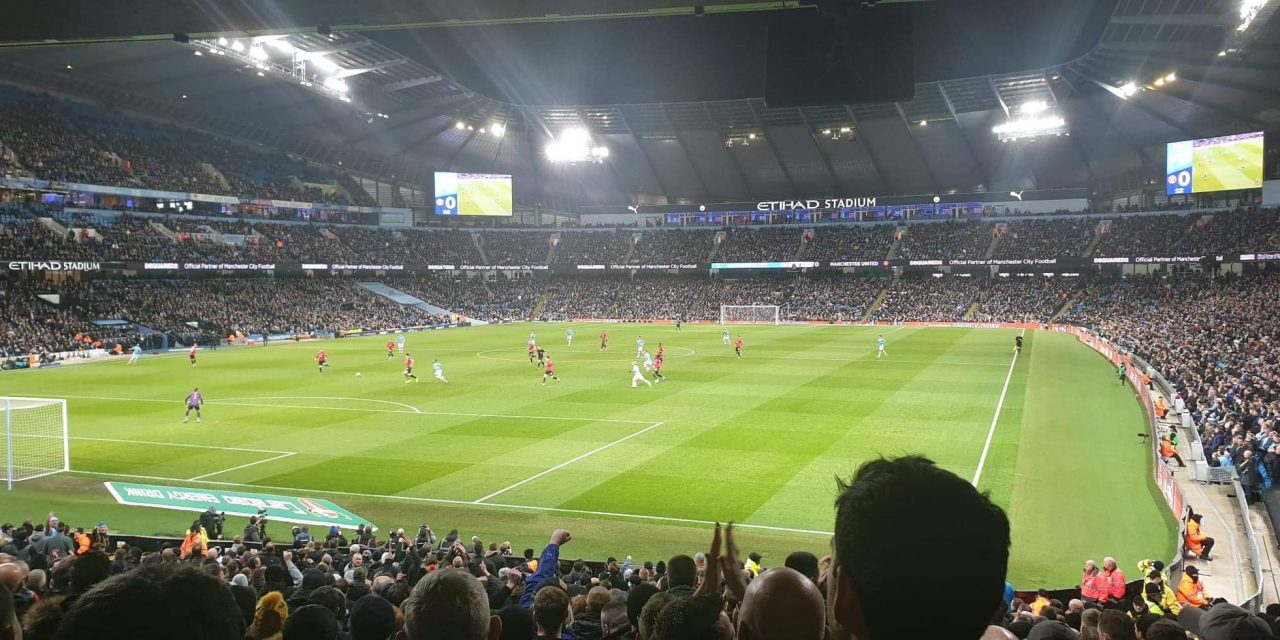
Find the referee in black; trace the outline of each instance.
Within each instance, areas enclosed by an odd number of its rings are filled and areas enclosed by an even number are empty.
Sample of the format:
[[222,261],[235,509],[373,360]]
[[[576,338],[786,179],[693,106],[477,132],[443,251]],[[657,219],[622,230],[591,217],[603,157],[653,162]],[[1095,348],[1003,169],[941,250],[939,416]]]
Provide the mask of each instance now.
[[1019,354],[1022,350],[1023,344],[1023,336],[1018,334],[1015,338],[1015,349]]

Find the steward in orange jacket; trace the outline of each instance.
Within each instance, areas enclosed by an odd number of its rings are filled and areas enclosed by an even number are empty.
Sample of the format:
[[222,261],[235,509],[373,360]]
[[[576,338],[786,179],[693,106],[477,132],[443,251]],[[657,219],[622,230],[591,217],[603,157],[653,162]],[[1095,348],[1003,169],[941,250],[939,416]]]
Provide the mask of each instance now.
[[1186,567],[1185,572],[1178,585],[1176,592],[1177,601],[1184,606],[1204,607],[1210,605],[1210,598],[1205,592],[1203,583],[1199,579],[1198,568],[1194,566]]
[[1201,534],[1201,514],[1192,514],[1189,518],[1186,527],[1186,532],[1184,539],[1187,550],[1200,559],[1209,560],[1211,551],[1215,543],[1214,538]]

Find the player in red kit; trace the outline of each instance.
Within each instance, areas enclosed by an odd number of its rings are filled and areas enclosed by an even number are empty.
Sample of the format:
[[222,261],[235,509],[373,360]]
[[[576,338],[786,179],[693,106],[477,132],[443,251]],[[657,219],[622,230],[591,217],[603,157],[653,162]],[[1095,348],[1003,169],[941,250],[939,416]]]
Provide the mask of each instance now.
[[735,343],[735,351],[738,358],[741,359],[742,357],[743,340],[742,340],[741,336],[738,336]]
[[666,378],[661,373],[661,369],[664,363],[663,357],[660,349],[657,357],[654,361],[652,371],[655,383],[659,383]]
[[196,361],[197,347],[194,343],[190,349],[188,353],[190,363],[192,367],[196,367]]
[[664,350],[663,345],[660,341],[656,353],[656,358],[660,360],[664,357]]
[[406,384],[411,381],[416,383],[420,382],[417,376],[413,372],[414,361],[410,354],[406,352],[404,364],[405,368],[404,375]]
[[386,344],[387,354],[388,361],[394,357],[395,344],[394,341],[389,340]]
[[602,331],[600,338],[601,342],[600,349],[601,352],[606,352],[608,348],[608,336],[607,331]]
[[554,379],[558,384],[561,380],[555,375],[553,361],[549,355],[545,357],[544,368],[544,375],[541,383],[544,387],[548,378]]
[[531,339],[528,343],[527,348],[528,354],[530,361],[531,365],[535,364],[536,352],[536,346],[535,341]]
[[327,361],[327,356],[324,350],[322,349],[313,357],[317,363],[319,373],[323,373],[326,367],[328,366]]

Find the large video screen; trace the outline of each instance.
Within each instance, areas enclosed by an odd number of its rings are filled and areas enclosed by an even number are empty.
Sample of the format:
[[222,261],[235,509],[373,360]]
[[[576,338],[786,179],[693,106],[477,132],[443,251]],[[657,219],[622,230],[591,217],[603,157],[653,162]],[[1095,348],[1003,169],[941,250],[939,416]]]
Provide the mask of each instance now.
[[1176,142],[1167,144],[1167,157],[1166,187],[1168,195],[1176,195],[1231,190],[1261,188],[1263,179],[1264,139],[1263,131]]
[[513,215],[512,177],[507,175],[445,172],[435,172],[435,211],[436,215],[457,216],[509,216]]

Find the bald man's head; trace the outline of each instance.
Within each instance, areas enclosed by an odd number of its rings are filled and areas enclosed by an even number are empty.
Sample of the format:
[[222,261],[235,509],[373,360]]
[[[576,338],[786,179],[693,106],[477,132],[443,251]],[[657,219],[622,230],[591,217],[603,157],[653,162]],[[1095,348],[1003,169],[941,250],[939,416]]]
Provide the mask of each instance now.
[[777,568],[763,573],[748,585],[741,607],[737,636],[741,640],[822,640],[825,635],[825,608],[822,595],[813,582],[800,573],[790,568]]
[[6,591],[10,594],[16,594],[25,579],[25,572],[17,565],[10,562],[5,564],[0,564],[0,588]]

